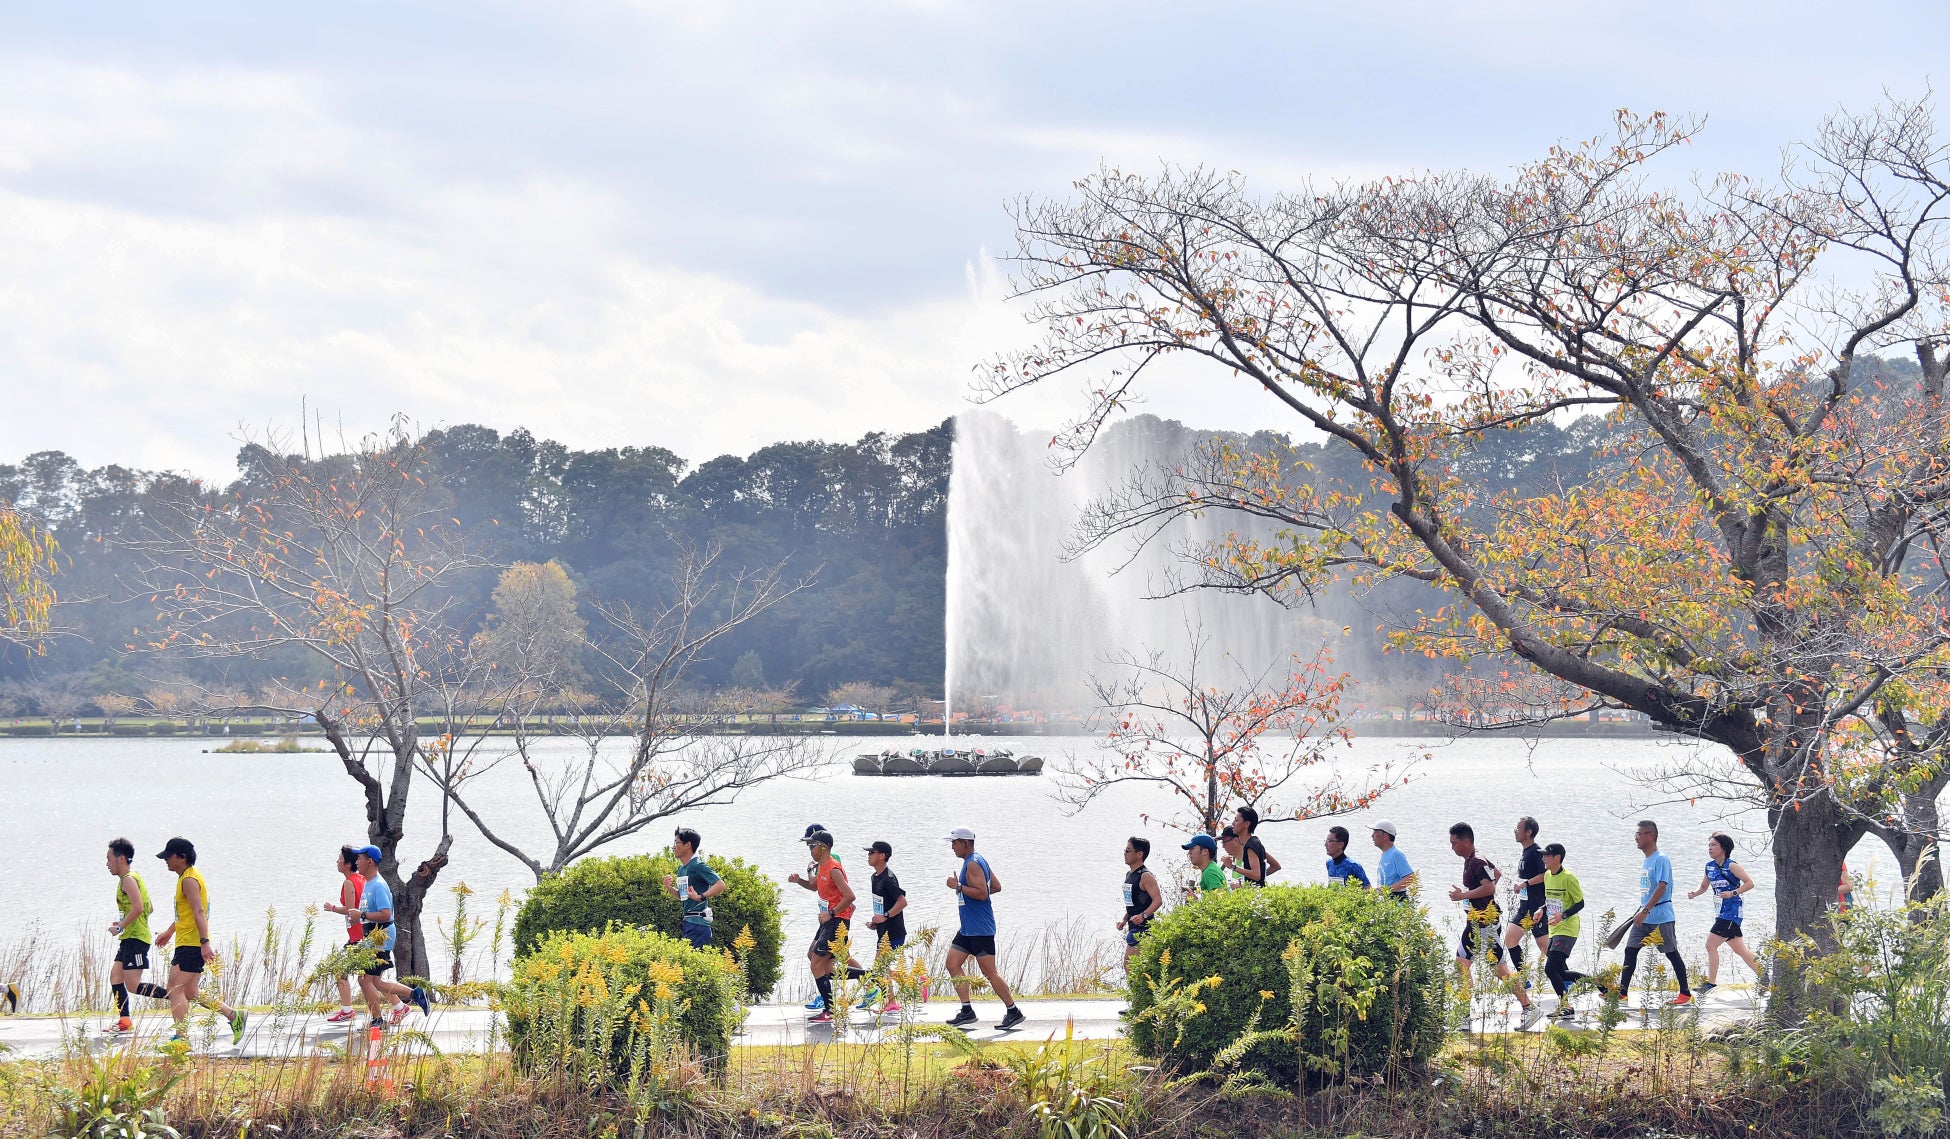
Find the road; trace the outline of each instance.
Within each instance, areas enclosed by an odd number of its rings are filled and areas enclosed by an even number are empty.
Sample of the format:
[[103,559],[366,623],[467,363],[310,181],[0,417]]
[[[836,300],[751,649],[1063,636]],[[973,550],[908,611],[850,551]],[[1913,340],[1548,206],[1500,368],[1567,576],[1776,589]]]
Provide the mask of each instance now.
[[[198,1053],[224,1057],[267,1058],[309,1053],[323,1046],[344,1048],[346,1031],[312,1014],[280,1018],[268,1013],[252,1014],[242,1046],[231,1047],[227,1030],[212,1036],[208,1028],[192,1028],[193,1049]],[[1071,1030],[1076,1039],[1109,1039],[1121,1034],[1123,1001],[1113,999],[1025,1000],[1020,1005],[1029,1020],[1006,1038],[1036,1041]],[[112,1021],[102,1016],[0,1018],[0,1041],[14,1058],[54,1058],[73,1044],[104,1048],[101,1034]],[[811,1023],[808,1011],[797,1005],[766,1004],[752,1007],[737,1043],[752,1046],[775,1046],[833,1042],[833,1025]],[[490,1048],[493,1015],[481,1008],[436,1009],[430,1020],[412,1012],[400,1028],[406,1032],[423,1032],[442,1053],[480,1053]],[[1744,1019],[1752,1012],[1752,994],[1744,991],[1729,993],[1722,989],[1698,1006],[1703,1028],[1712,1029]],[[898,1017],[879,1020],[856,1011],[844,1038],[848,1041],[871,1044],[899,1025]],[[1003,1011],[999,1002],[976,1002],[979,1022],[969,1034],[983,1040],[1005,1038],[996,1028]],[[153,1013],[137,1017],[136,1044],[161,1041],[169,1031],[167,1014]],[[935,1001],[911,1016],[908,1023],[942,1023],[957,1010],[953,1002]],[[1511,1022],[1499,1021],[1491,1031],[1509,1031]],[[365,1040],[362,1028],[355,1030],[355,1048]],[[1624,1027],[1637,1027],[1643,1019],[1635,1014]]]

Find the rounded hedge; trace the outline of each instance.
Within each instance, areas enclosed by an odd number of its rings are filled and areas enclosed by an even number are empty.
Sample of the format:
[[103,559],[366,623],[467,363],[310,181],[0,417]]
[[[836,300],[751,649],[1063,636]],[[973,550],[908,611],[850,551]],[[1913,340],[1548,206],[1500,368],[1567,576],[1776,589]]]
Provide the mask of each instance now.
[[[1380,892],[1340,886],[1274,886],[1206,894],[1154,920],[1130,966],[1131,1042],[1142,1054],[1170,1061],[1188,1071],[1210,1068],[1217,1054],[1242,1036],[1257,1009],[1259,1030],[1279,1029],[1289,1025],[1296,970],[1309,997],[1300,1033],[1303,1052],[1320,1060],[1307,1066],[1319,1075],[1373,1075],[1421,1067],[1437,1057],[1446,1031],[1448,968],[1442,943],[1418,907],[1398,902]],[[1157,1021],[1141,1016],[1166,993],[1212,978],[1221,980],[1197,995],[1205,1010],[1182,1019],[1168,1040]],[[1248,1052],[1239,1065],[1287,1083],[1298,1077],[1301,1053],[1290,1040],[1266,1040]],[[1362,1016],[1352,1015],[1341,994],[1372,988],[1372,1002]],[[1301,958],[1287,957],[1290,945]]]
[[[560,931],[595,933],[616,925],[647,928],[674,937],[681,936],[681,905],[662,882],[677,871],[676,858],[667,851],[658,854],[585,859],[538,883],[528,894],[515,918],[514,947],[517,955],[531,953],[549,934]],[[751,997],[767,996],[779,981],[783,969],[780,890],[776,883],[739,859],[707,856],[707,864],[726,881],[727,890],[712,900],[717,948],[729,950],[742,930],[749,928],[756,944],[745,960]]]
[[662,1011],[694,1056],[715,1063],[727,1056],[742,1013],[738,995],[738,968],[722,953],[692,949],[687,942],[652,931],[618,926],[599,934],[558,932],[551,934],[529,953],[516,959],[511,980],[499,988],[511,1054],[518,1067],[531,1071],[541,1064],[574,1061],[578,1070],[613,1081],[629,1076],[635,1051],[654,1030],[655,1017]]

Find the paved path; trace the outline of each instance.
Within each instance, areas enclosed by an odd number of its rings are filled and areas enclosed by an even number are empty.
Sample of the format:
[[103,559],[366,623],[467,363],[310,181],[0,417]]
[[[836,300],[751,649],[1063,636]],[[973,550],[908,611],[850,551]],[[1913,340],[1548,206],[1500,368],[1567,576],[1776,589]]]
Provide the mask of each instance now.
[[[1004,1035],[995,1029],[1003,1010],[999,1002],[976,1002],[979,1021],[970,1034],[979,1040],[1010,1038],[1034,1042],[1072,1029],[1076,1039],[1109,1039],[1121,1034],[1123,1001],[1114,999],[1024,1000],[1020,1005],[1029,1020],[1015,1031]],[[227,1030],[208,1040],[203,1028],[192,1029],[194,1051],[218,1056],[273,1057],[307,1053],[322,1047],[346,1047],[345,1028],[326,1024],[320,1014],[278,1018],[266,1013],[255,1013],[241,1046],[231,1047]],[[17,1058],[57,1058],[66,1044],[85,1043],[97,1048],[114,1045],[100,1036],[111,1020],[100,1016],[0,1018],[0,1042]],[[833,1025],[812,1023],[801,1006],[768,1004],[751,1008],[738,1044],[772,1046],[833,1042]],[[493,1020],[487,1009],[437,1009],[429,1020],[414,1012],[406,1018],[401,1030],[425,1033],[441,1052],[476,1053],[489,1049]],[[1746,1018],[1752,1013],[1752,993],[1721,990],[1698,1006],[1703,1028],[1721,1027]],[[844,1039],[872,1044],[900,1025],[897,1017],[877,1019],[856,1011]],[[137,1016],[137,1043],[161,1041],[170,1030],[166,1013]],[[942,1023],[956,1011],[955,1003],[938,1001],[917,1009],[907,1023]],[[1491,1031],[1509,1031],[1514,1023],[1498,1019]],[[1643,1018],[1635,1012],[1623,1027],[1640,1027]],[[353,1047],[364,1045],[364,1028],[354,1031]],[[1544,1022],[1531,1029],[1543,1032]],[[1588,1015],[1577,1024],[1589,1025]]]

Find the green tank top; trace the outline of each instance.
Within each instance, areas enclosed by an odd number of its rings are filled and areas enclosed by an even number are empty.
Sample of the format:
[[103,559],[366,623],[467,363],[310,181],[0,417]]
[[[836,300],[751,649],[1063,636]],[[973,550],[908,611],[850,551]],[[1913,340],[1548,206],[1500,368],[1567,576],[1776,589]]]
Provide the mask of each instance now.
[[[139,939],[147,943],[153,939],[148,919],[152,906],[146,886],[139,874],[132,872],[128,875],[136,881],[142,904],[142,912],[129,922],[120,936],[125,939]],[[115,893],[118,916],[127,919],[129,907],[127,895],[118,878]]]

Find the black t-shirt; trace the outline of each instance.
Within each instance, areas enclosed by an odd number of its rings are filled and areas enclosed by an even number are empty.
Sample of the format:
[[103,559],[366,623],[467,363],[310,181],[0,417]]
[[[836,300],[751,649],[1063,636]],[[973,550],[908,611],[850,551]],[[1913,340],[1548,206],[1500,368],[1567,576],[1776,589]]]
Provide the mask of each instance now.
[[1536,878],[1534,884],[1525,885],[1525,903],[1530,910],[1541,910],[1545,903],[1545,889],[1541,879],[1546,869],[1541,849],[1533,843],[1524,847],[1520,857],[1519,876],[1527,882]]
[[[1254,885],[1264,885],[1266,878],[1270,877],[1270,860],[1265,846],[1255,834],[1248,837],[1243,851],[1249,856],[1243,862],[1255,864],[1261,877]],[[1240,868],[1243,872],[1246,867],[1243,863]]]
[[[890,870],[876,871],[872,876],[870,888],[874,903],[873,909],[876,915],[890,912],[905,893],[894,873]],[[872,935],[876,943],[884,936],[895,942],[905,942],[905,918],[903,913],[895,915],[872,927]]]
[[[1479,855],[1472,855],[1465,860],[1463,876],[1463,885],[1466,890],[1473,890],[1493,877],[1494,867],[1490,862]],[[1469,909],[1479,911],[1486,909],[1494,901],[1494,895],[1466,899],[1465,904]]]

